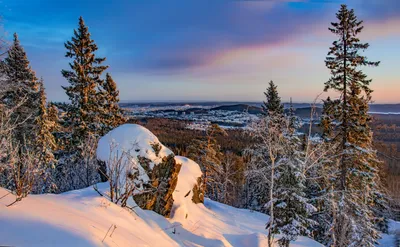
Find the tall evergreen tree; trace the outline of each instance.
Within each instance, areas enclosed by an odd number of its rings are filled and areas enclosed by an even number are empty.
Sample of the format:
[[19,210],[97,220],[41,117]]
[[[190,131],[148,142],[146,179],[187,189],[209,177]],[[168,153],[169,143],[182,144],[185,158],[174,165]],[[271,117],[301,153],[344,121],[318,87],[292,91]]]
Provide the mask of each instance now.
[[379,194],[380,183],[378,173],[380,164],[372,147],[372,132],[370,126],[371,119],[368,113],[368,104],[371,99],[370,81],[359,66],[378,66],[380,62],[372,62],[359,53],[369,47],[368,43],[361,43],[358,35],[363,29],[362,22],[357,19],[353,9],[349,10],[346,5],[342,5],[336,16],[339,22],[334,22],[329,30],[339,38],[333,42],[325,62],[327,67],[331,72],[331,77],[325,84],[325,90],[333,89],[341,94],[340,100],[329,102],[333,109],[329,112],[330,118],[338,123],[333,136],[333,142],[340,142],[338,153],[340,157],[340,168],[341,174],[335,186],[338,196],[338,210],[334,228],[335,246],[374,246],[379,236],[378,232],[372,223],[377,219],[372,211],[375,195]]
[[68,81],[70,85],[63,88],[71,101],[71,105],[67,109],[68,120],[67,124],[72,128],[72,136],[70,145],[73,147],[78,145],[89,136],[98,136],[102,126],[101,120],[102,112],[101,105],[102,101],[98,89],[102,87],[104,81],[101,77],[102,73],[109,67],[102,65],[106,58],[96,57],[95,53],[98,49],[88,30],[82,17],[80,17],[78,30],[74,30],[74,37],[69,41],[65,43],[67,51],[65,56],[74,60],[70,65],[71,70],[62,70],[62,74]]
[[[336,16],[340,22],[332,23],[332,28],[328,28],[331,32],[338,36],[339,39],[334,41],[326,59],[326,65],[331,71],[332,76],[325,84],[325,91],[332,89],[341,93],[341,99],[338,103],[339,105],[337,110],[340,111],[337,119],[340,124],[339,137],[342,143],[341,147],[342,151],[347,149],[351,130],[360,125],[358,118],[351,118],[351,114],[356,111],[359,106],[364,104],[363,100],[367,103],[371,98],[372,91],[369,87],[370,79],[357,67],[366,65],[373,66],[378,66],[379,62],[369,62],[366,57],[359,54],[359,50],[365,50],[369,47],[369,43],[361,43],[357,36],[363,30],[362,21],[358,21],[353,10],[348,10],[346,5],[342,5]],[[340,183],[342,189],[346,189],[346,180],[348,171],[347,166],[348,160],[346,152],[342,152],[341,159],[341,165],[342,175]],[[364,111],[361,115],[368,115]],[[364,132],[369,131],[366,128]]]
[[273,82],[274,81],[270,81],[267,90],[264,94],[266,97],[266,101],[263,102],[262,108],[265,115],[268,115],[274,113],[279,114],[283,114],[284,110],[284,108],[281,102],[281,100],[278,94],[277,87]]
[[[103,65],[105,58],[96,57],[96,52],[98,48],[91,36],[88,29],[81,16],[79,22],[78,29],[74,31],[74,35],[71,40],[64,43],[67,51],[65,56],[74,60],[70,64],[70,70],[62,70],[62,75],[69,81],[69,86],[63,87],[71,102],[70,104],[56,104],[61,109],[67,113],[60,121],[67,132],[57,133],[58,139],[58,146],[60,147],[58,167],[59,175],[62,181],[58,186],[62,192],[71,188],[81,188],[99,181],[99,177],[96,157],[92,154],[97,144],[97,139],[104,134],[124,121],[121,110],[118,105],[118,91],[115,83],[109,74],[104,79],[102,76],[108,66]],[[80,178],[81,173],[85,174],[84,178]],[[77,175],[80,179],[76,179]]]
[[6,92],[2,98],[2,103],[9,108],[22,104],[12,116],[14,122],[19,123],[14,130],[13,136],[21,148],[25,146],[26,140],[33,140],[35,136],[35,120],[38,114],[39,103],[38,96],[38,91],[39,87],[38,80],[35,75],[35,72],[31,69],[29,61],[25,52],[19,41],[17,34],[14,34],[14,38],[13,43],[8,52],[3,64],[2,69],[4,74],[7,78],[7,82],[11,83],[7,88]]

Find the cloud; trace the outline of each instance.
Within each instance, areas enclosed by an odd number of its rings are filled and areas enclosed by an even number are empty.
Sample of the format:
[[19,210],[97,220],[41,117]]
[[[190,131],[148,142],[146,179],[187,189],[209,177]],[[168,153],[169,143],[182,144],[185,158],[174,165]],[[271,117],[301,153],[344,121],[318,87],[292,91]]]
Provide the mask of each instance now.
[[[147,41],[139,40],[119,40],[113,39],[113,42],[121,42],[120,48],[131,49],[132,44],[138,51],[138,55],[143,59],[137,60],[130,57],[123,60],[133,69],[159,71],[180,71],[196,67],[202,67],[213,61],[222,55],[232,50],[242,49],[247,47],[275,45],[294,39],[300,34],[314,28],[314,24],[327,10],[326,6],[316,5],[305,8],[303,3],[296,3],[300,6],[284,3],[259,2],[247,4],[239,2],[222,2],[225,4],[193,5],[185,6],[185,10],[180,9],[169,12],[168,8],[159,16],[151,17],[159,20],[142,21],[148,26],[137,28],[136,26],[128,27],[130,33],[134,34],[140,31],[139,36],[148,37]],[[152,13],[152,10],[142,10],[146,13]]]

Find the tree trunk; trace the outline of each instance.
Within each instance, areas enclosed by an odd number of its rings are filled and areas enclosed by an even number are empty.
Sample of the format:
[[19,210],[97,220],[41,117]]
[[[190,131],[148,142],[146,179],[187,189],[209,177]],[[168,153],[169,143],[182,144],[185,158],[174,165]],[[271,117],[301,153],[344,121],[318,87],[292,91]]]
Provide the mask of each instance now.
[[268,247],[272,247],[273,241],[272,231],[272,227],[274,219],[274,211],[273,197],[274,179],[275,159],[273,155],[271,155],[272,153],[270,150],[271,164],[271,179],[269,192],[270,202],[270,218],[269,223],[270,221],[268,232]]
[[345,159],[345,152],[347,140],[347,127],[348,129],[347,122],[347,82],[346,78],[347,74],[346,72],[347,66],[346,61],[347,63],[347,51],[346,38],[345,31],[343,31],[344,53],[344,62],[343,89],[343,107],[342,111],[343,115],[343,122],[342,126],[343,126],[342,146],[341,167],[341,190],[344,192],[346,189],[346,185],[347,167]]

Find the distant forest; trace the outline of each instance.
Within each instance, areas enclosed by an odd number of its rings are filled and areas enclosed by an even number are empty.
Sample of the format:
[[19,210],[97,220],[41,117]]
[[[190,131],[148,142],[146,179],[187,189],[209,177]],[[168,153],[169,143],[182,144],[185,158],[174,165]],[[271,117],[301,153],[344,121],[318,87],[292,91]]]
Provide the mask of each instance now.
[[[378,155],[385,165],[384,166],[383,174],[386,180],[386,186],[393,198],[392,207],[396,216],[400,219],[400,203],[400,171],[400,115],[373,114],[372,128],[374,135],[374,145],[378,152]],[[143,118],[129,121],[142,125],[150,130],[158,137],[161,142],[172,150],[178,155],[189,156],[188,149],[194,139],[198,139],[204,137],[204,131],[190,129],[186,128],[188,121],[183,121],[170,119]],[[243,156],[242,151],[252,144],[253,139],[249,138],[240,128],[236,129],[226,129],[227,135],[222,135],[216,137],[223,153],[232,153],[239,158]],[[319,132],[318,127],[314,127],[313,131]],[[300,115],[305,115],[304,111],[299,111]],[[240,164],[245,166],[245,161]]]

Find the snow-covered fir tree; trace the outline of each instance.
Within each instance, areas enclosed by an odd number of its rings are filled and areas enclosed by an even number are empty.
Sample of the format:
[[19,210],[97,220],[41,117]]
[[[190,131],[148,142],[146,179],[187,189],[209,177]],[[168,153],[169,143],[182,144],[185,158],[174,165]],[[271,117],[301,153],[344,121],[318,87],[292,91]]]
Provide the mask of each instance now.
[[54,124],[49,118],[47,106],[45,88],[43,84],[43,80],[39,80],[39,99],[40,103],[39,108],[39,114],[36,119],[36,144],[40,162],[41,162],[46,166],[50,167],[54,167],[55,158],[54,157],[53,152],[56,148],[56,142],[54,137],[51,131],[54,125]]
[[[372,132],[370,126],[371,119],[368,113],[368,104],[371,100],[371,91],[369,87],[370,81],[360,68],[362,66],[378,66],[380,62],[372,62],[359,53],[370,46],[366,43],[361,43],[358,37],[363,28],[362,22],[357,19],[353,9],[349,10],[346,5],[342,5],[336,16],[338,20],[329,30],[339,38],[333,42],[326,60],[326,65],[331,71],[331,77],[325,84],[325,90],[333,89],[341,94],[340,100],[334,101],[333,108],[330,112],[330,118],[337,123],[333,135],[332,141],[341,143],[338,147],[340,176],[334,183],[334,189],[337,193],[335,199],[337,206],[337,212],[333,212],[334,218],[332,237],[334,246],[374,246],[379,238],[379,233],[374,223],[378,218],[374,211],[376,196],[381,194],[381,183],[378,175],[380,163],[372,146]],[[385,202],[381,199],[380,204]]]
[[298,236],[310,236],[312,226],[316,224],[311,218],[312,213],[316,212],[316,209],[309,201],[306,197],[305,188],[305,175],[301,172],[301,167],[294,155],[294,156],[288,157],[287,161],[280,166],[277,173],[276,186],[274,190],[274,196],[273,201],[268,203],[275,203],[274,212],[275,222],[272,222],[272,232],[282,234],[278,241],[281,246],[288,247],[290,242],[296,240]]
[[280,144],[281,148],[279,155],[279,162],[275,168],[275,173],[273,195],[267,204],[268,208],[273,208],[273,220],[270,221],[267,226],[274,234],[281,234],[278,243],[282,246],[288,247],[291,241],[296,240],[298,236],[310,236],[311,232],[311,227],[316,224],[311,218],[312,213],[317,210],[310,202],[306,194],[306,167],[310,160],[306,154],[307,150],[301,150],[301,142],[296,133],[296,125],[293,116],[288,115],[282,122],[283,126],[281,127],[282,137]]
[[56,140],[51,130],[54,128],[54,122],[50,120],[48,113],[47,103],[47,99],[43,82],[43,78],[39,82],[39,103],[40,101],[39,109],[39,113],[36,119],[35,128],[36,134],[36,138],[35,142],[36,150],[35,154],[37,155],[38,159],[38,164],[42,169],[42,174],[39,174],[39,178],[36,184],[33,193],[53,192],[57,190],[53,179],[55,165],[57,161],[54,156],[54,152],[57,148]]
[[11,117],[15,121],[21,122],[14,128],[13,135],[20,147],[25,146],[27,140],[35,140],[35,120],[38,115],[39,103],[39,96],[38,92],[39,88],[39,84],[34,71],[32,70],[25,51],[20,42],[17,34],[14,34],[13,42],[7,53],[7,57],[4,60],[2,68],[4,75],[7,79],[8,84],[6,91],[1,99],[2,103],[9,109],[13,108],[19,105]]
[[[4,186],[12,190],[15,194],[18,201],[33,191],[37,193],[37,184],[44,172],[43,167],[44,161],[39,159],[42,154],[38,151],[42,144],[36,141],[40,141],[37,121],[40,117],[40,94],[39,90],[40,84],[34,72],[31,68],[26,53],[19,40],[17,34],[14,34],[13,43],[9,48],[6,57],[1,65],[1,77],[5,78],[1,100],[1,104],[5,109],[3,113],[7,115],[7,125],[11,126],[11,130],[6,137],[8,143],[6,152],[7,158],[5,161],[7,165],[5,170],[2,176],[6,176],[7,182]],[[51,150],[48,154],[51,156]]]

